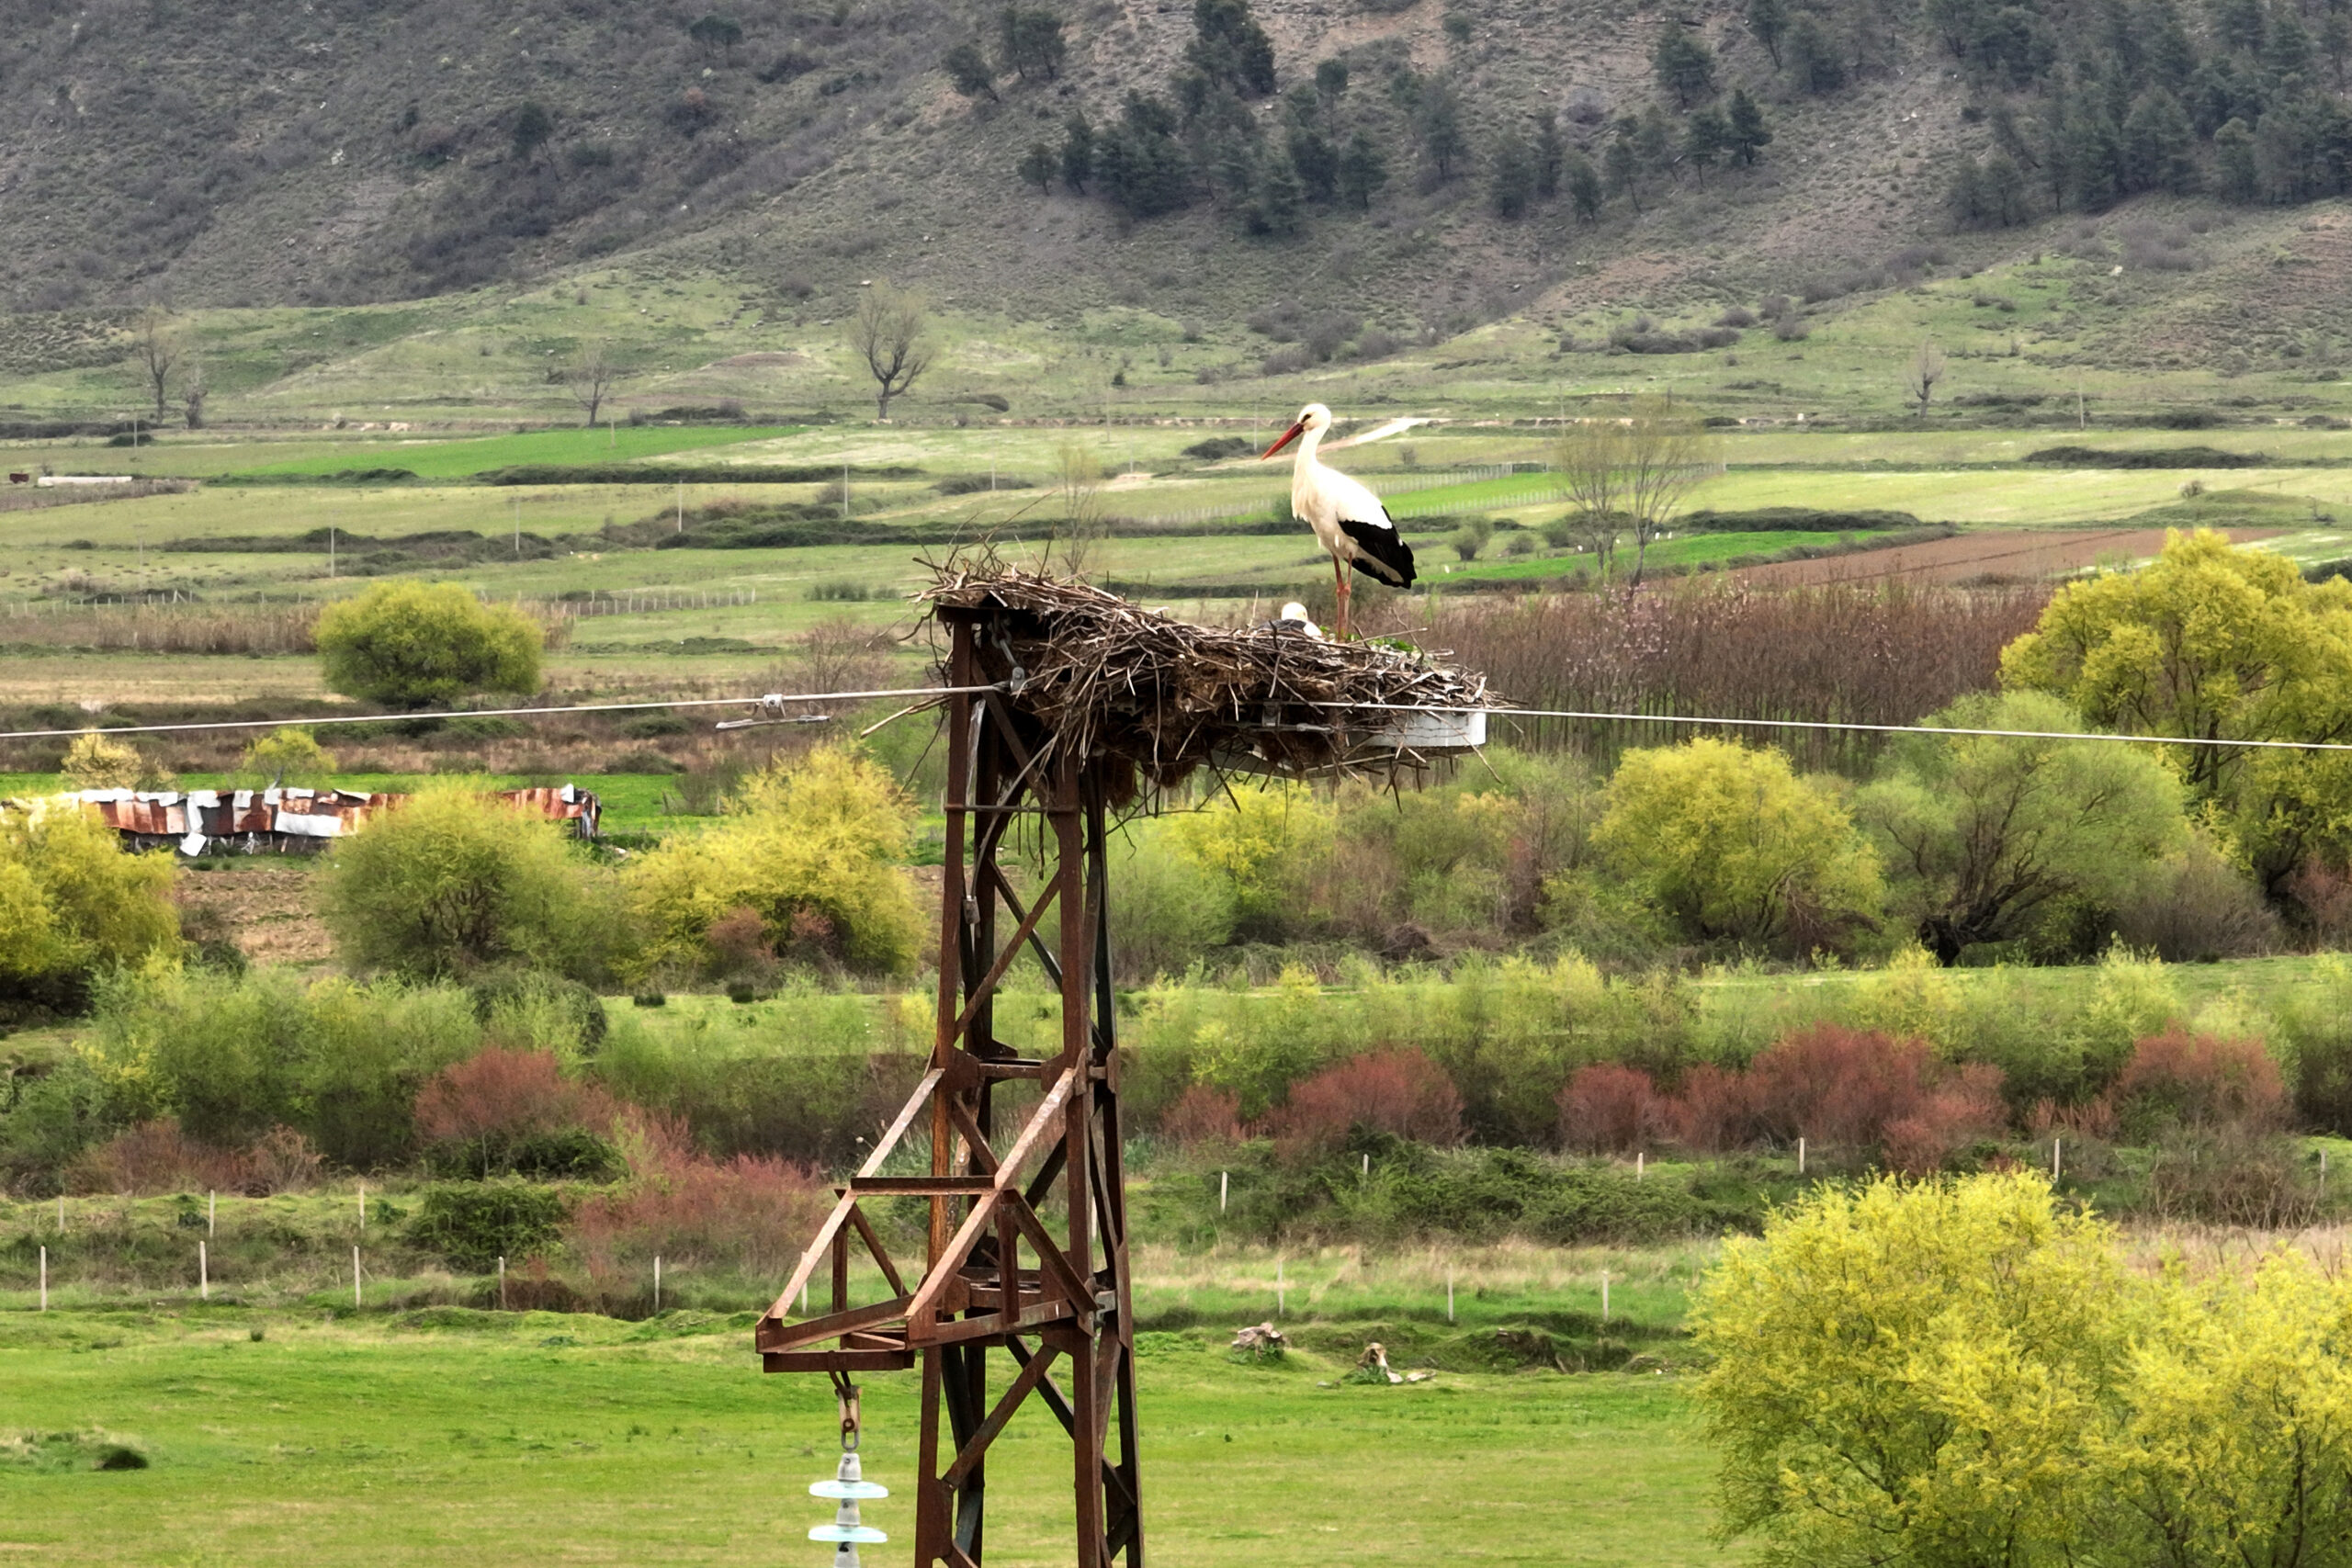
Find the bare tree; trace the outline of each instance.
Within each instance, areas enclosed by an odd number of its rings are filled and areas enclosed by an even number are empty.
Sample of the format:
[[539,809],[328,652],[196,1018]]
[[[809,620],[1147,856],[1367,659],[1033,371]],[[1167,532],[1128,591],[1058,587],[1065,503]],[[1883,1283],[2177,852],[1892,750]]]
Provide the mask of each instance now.
[[921,298],[879,282],[864,290],[850,326],[850,345],[862,358],[877,386],[877,419],[888,420],[890,400],[910,390],[919,377],[929,368],[935,350],[925,335],[929,311]]
[[205,407],[209,388],[203,367],[199,360],[190,355],[183,377],[181,392],[187,428],[190,430],[202,430],[206,424]]
[[1641,582],[1648,546],[1664,529],[1698,483],[1721,471],[1721,464],[1700,420],[1661,400],[1645,400],[1636,402],[1624,423],[1625,465],[1622,480],[1624,509],[1631,518],[1637,551],[1632,584]]
[[626,373],[614,358],[607,344],[601,340],[588,344],[558,373],[560,380],[574,400],[584,410],[586,423],[592,427],[597,423],[601,406]]
[[149,383],[154,400],[154,422],[158,426],[165,421],[169,380],[181,363],[184,350],[177,332],[173,327],[169,314],[158,306],[141,311],[135,325],[131,354]]
[[1593,418],[1570,428],[1559,445],[1555,460],[1575,511],[1570,530],[1593,550],[1604,579],[1612,570],[1619,536],[1630,527],[1637,548],[1632,583],[1640,582],[1648,547],[1665,528],[1693,486],[1719,468],[1700,422],[1658,400],[1634,400],[1621,416]]
[[1910,395],[1917,401],[1918,417],[1924,419],[1936,385],[1943,378],[1946,367],[1946,356],[1931,339],[1923,339],[1917,352],[1905,367],[1905,384]]
[[787,681],[798,682],[797,688],[813,694],[877,689],[886,683],[890,669],[889,646],[886,633],[844,615],[820,621],[792,640],[790,660],[776,671]]
[[1046,564],[1050,569],[1055,549],[1058,547],[1063,573],[1069,578],[1082,578],[1103,536],[1102,499],[1102,475],[1100,462],[1091,448],[1076,441],[1065,441],[1057,448],[1054,483],[1063,516],[1047,548]]
[[1614,549],[1623,524],[1623,481],[1626,460],[1626,430],[1622,421],[1611,418],[1594,418],[1569,426],[1557,446],[1555,462],[1573,511],[1567,521],[1570,533],[1593,554],[1599,575],[1605,580],[1613,568]]

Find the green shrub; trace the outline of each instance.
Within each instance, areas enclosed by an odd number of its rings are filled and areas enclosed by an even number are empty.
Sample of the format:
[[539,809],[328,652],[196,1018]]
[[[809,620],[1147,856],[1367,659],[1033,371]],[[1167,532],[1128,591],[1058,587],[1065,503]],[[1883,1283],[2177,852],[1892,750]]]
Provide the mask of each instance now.
[[412,708],[444,704],[481,690],[530,694],[539,689],[541,633],[538,624],[515,607],[483,604],[460,585],[400,581],[374,584],[356,597],[328,605],[320,615],[315,637],[328,686],[345,694]]
[[436,1184],[424,1190],[406,1236],[412,1244],[440,1254],[455,1268],[476,1272],[489,1271],[502,1257],[514,1262],[556,1247],[571,1208],[560,1190],[520,1179]]
[[176,953],[181,946],[176,915],[168,898],[175,872],[168,857],[124,854],[114,833],[94,815],[77,808],[0,811],[0,1003],[20,999],[46,1006],[80,1008],[92,976],[105,970]]
[[900,864],[907,855],[911,802],[882,769],[854,750],[822,747],[793,764],[781,764],[746,779],[719,826],[692,840],[674,841],[639,858],[627,873],[630,897],[650,935],[640,968],[712,969],[722,961],[708,942],[714,926],[740,908],[755,912],[768,950],[779,956],[886,975],[911,969],[922,930],[911,886]]
[[1883,896],[1878,858],[1844,807],[1826,789],[1796,776],[1783,753],[1701,738],[1676,747],[1630,750],[1606,790],[1607,808],[1594,833],[1594,843],[1628,879],[1643,887],[1694,937],[1808,951],[1876,918]]
[[611,882],[574,852],[564,828],[529,807],[504,805],[461,785],[435,784],[337,845],[323,882],[322,907],[344,960],[356,968],[418,979],[466,976],[497,965],[544,969],[580,980],[608,974],[627,938]]
[[320,784],[336,770],[336,758],[321,744],[311,730],[298,727],[282,727],[246,744],[240,761],[240,774],[265,787],[276,781],[290,784]]

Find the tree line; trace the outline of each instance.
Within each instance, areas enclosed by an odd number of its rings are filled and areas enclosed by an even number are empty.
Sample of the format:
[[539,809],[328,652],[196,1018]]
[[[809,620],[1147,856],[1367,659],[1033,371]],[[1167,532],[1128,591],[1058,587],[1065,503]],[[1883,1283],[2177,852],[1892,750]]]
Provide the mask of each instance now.
[[[1668,182],[1756,164],[1775,136],[1759,104],[1744,87],[1719,88],[1714,54],[1684,28],[1668,27],[1653,60],[1660,91],[1673,105],[1653,104],[1598,130],[1574,130],[1548,107],[1531,112],[1477,103],[1454,73],[1420,71],[1408,58],[1326,58],[1283,86],[1272,41],[1244,0],[1194,0],[1194,31],[1182,69],[1162,91],[1130,90],[1114,116],[1099,119],[1080,107],[1064,116],[1059,140],[1037,139],[1018,156],[1014,173],[1041,193],[1098,197],[1136,220],[1206,204],[1227,215],[1243,232],[1278,240],[1296,235],[1313,210],[1365,211],[1398,178],[1411,175],[1440,186],[1473,181],[1497,217],[1515,221],[1543,204],[1564,199],[1579,219],[1596,222],[1612,197],[1634,209]],[[956,46],[942,65],[967,98],[996,103],[1000,79],[1052,80],[1066,51],[1060,20],[1042,8],[1007,7],[993,56],[978,39]]]

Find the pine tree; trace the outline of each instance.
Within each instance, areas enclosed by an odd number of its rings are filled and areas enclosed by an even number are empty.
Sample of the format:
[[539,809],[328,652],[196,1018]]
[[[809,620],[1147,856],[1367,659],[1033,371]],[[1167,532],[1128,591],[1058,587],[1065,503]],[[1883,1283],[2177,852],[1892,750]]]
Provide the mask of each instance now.
[[1338,192],[1345,204],[1365,211],[1388,180],[1388,167],[1380,148],[1364,130],[1354,131],[1340,159],[1338,172]]
[[1049,9],[1015,5],[1004,6],[1000,17],[1000,51],[1002,62],[1024,81],[1039,78],[1048,81],[1056,79],[1068,51],[1062,19]]
[[1193,69],[1212,84],[1226,86],[1243,97],[1262,97],[1275,91],[1274,58],[1271,39],[1255,18],[1248,0],[1194,0],[1195,39],[1187,46],[1186,60]]
[[2255,156],[2253,133],[2242,118],[2233,118],[2217,130],[2213,136],[2220,191],[2225,199],[2239,203],[2252,203],[2259,197],[2259,180]]
[[1645,107],[1632,132],[1632,147],[1645,174],[1671,176],[1677,147],[1673,126],[1663,110],[1654,104]]
[[1604,166],[1608,187],[1613,193],[1624,195],[1637,214],[1641,211],[1640,188],[1642,182],[1642,162],[1634,149],[1630,130],[1621,122],[1621,133],[1612,139],[1604,156]]
[[1296,235],[1301,226],[1302,186],[1286,157],[1278,152],[1267,159],[1258,173],[1255,192],[1247,210],[1246,228],[1253,234],[1274,239],[1285,239]]
[[1735,90],[1729,106],[1726,143],[1734,162],[1743,166],[1752,166],[1758,160],[1763,148],[1771,142],[1773,136],[1760,108],[1743,88]]
[[977,45],[967,42],[953,47],[943,59],[942,65],[956,92],[967,98],[985,96],[991,102],[1000,101],[992,85],[996,72]]
[[1781,40],[1789,23],[1783,0],[1749,0],[1746,14],[1746,22],[1749,30],[1766,49],[1776,69],[1782,65]]
[[1516,130],[1507,130],[1493,140],[1488,157],[1488,197],[1496,216],[1513,221],[1523,216],[1533,196],[1535,182],[1534,160],[1526,141]]
[[1162,99],[1130,91],[1119,123],[1097,134],[1095,174],[1106,195],[1128,218],[1147,218],[1182,209],[1192,200],[1191,158],[1174,135],[1179,122],[1174,109]]
[[2122,127],[2122,164],[2126,189],[2133,192],[2160,189],[2180,196],[2193,192],[2198,179],[2191,129],[2186,114],[2173,96],[2159,86],[2140,94]]
[[1288,132],[1286,150],[1306,199],[1327,204],[1334,199],[1339,185],[1340,151],[1317,128],[1295,124]]
[[1570,152],[1565,165],[1564,179],[1570,204],[1577,218],[1588,222],[1597,221],[1604,207],[1605,192],[1600,175],[1581,152]]
[[2028,221],[2031,215],[2031,204],[2026,176],[2017,163],[2005,152],[1996,152],[1984,161],[1980,186],[1980,201],[1989,225],[1999,228],[2016,227]]
[[1787,69],[1797,88],[1808,94],[1820,95],[1833,92],[1843,86],[1846,77],[1844,59],[1826,28],[1813,12],[1800,13],[1789,29],[1787,40]]
[[1059,173],[1066,188],[1073,194],[1083,195],[1093,173],[1095,134],[1082,110],[1073,109],[1064,121],[1064,136],[1059,160]]
[[2082,107],[2065,121],[2070,196],[2086,210],[2097,210],[2111,203],[2119,196],[2122,167],[2120,133],[2102,105]]
[[1461,108],[1459,96],[1449,79],[1438,77],[1424,85],[1417,122],[1422,150],[1442,182],[1451,179],[1453,167],[1467,151],[1461,121]]
[[1035,185],[1042,195],[1049,193],[1052,181],[1059,165],[1054,149],[1043,141],[1032,144],[1019,161],[1016,172],[1024,183]]
[[1702,182],[1707,170],[1728,151],[1731,133],[1729,125],[1724,115],[1711,107],[1704,107],[1692,114],[1686,124],[1681,154]]
[[1984,192],[1984,169],[1973,155],[1964,155],[1954,170],[1947,198],[1955,224],[1963,229],[1977,229],[1990,226]]
[[1680,23],[1668,23],[1661,31],[1653,52],[1653,68],[1661,89],[1672,95],[1681,108],[1712,96],[1714,90],[1714,54],[1709,47]]
[[1345,61],[1334,58],[1318,62],[1315,69],[1314,79],[1316,91],[1327,108],[1335,108],[1342,99],[1349,86],[1350,70]]
[[1550,200],[1558,195],[1563,166],[1566,150],[1555,117],[1547,110],[1540,117],[1534,152],[1534,193],[1538,199]]

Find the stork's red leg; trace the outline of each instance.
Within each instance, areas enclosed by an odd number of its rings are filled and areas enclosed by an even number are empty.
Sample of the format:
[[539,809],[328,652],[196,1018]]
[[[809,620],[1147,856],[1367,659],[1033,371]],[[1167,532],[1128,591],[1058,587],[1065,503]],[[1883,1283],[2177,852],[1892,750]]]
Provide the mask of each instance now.
[[1349,638],[1351,584],[1346,565],[1335,558],[1335,567],[1338,616],[1337,637],[1343,641]]

